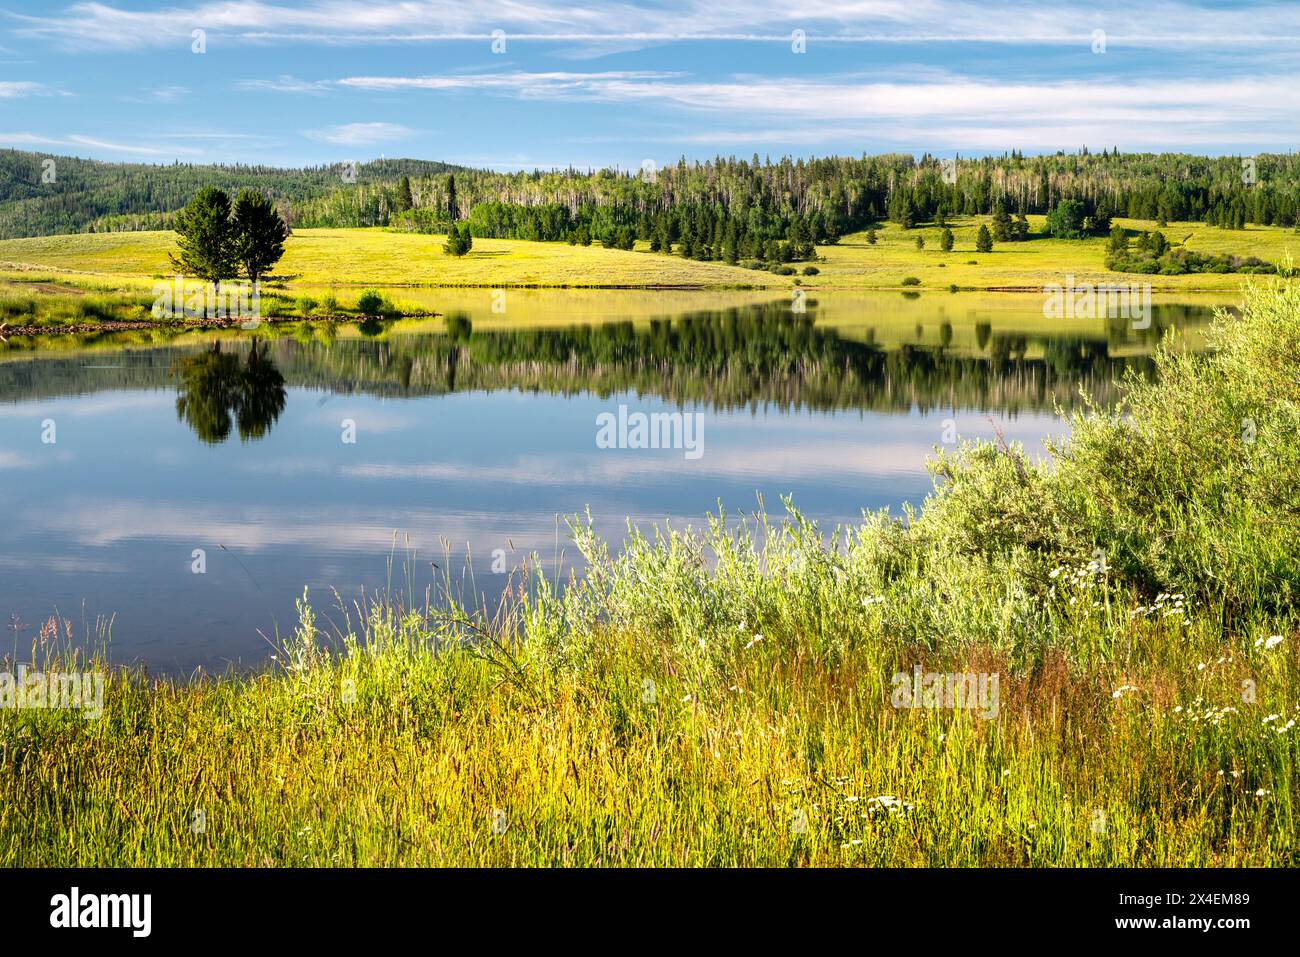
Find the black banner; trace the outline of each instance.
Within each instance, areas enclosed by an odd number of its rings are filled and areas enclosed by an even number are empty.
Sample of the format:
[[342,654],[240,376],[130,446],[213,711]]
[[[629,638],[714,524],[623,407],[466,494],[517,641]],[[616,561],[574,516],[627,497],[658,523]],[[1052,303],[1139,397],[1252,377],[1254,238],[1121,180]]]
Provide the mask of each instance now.
[[1226,946],[1291,929],[1297,884],[1295,871],[1233,870],[875,870],[867,871],[501,870],[41,870],[0,872],[7,909],[6,942],[76,937],[82,946],[93,938],[133,946],[163,943],[375,943],[377,933],[415,935],[432,930],[488,931],[493,944],[518,934],[524,944],[563,939],[696,942],[702,936],[763,942],[775,931],[830,938],[849,933],[889,939],[948,939],[969,931],[972,942],[1043,942],[1045,933],[1066,941],[1137,938],[1146,942],[1197,937]]

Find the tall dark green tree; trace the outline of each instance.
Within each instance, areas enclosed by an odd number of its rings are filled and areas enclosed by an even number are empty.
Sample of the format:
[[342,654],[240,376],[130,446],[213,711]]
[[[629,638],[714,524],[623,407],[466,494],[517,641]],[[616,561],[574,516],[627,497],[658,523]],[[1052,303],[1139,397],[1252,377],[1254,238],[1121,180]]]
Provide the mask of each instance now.
[[233,229],[230,197],[220,188],[210,186],[200,189],[185,207],[176,214],[175,230],[177,235],[178,254],[169,255],[172,265],[183,274],[212,282],[218,282],[232,278],[237,274],[237,261],[234,254]]
[[443,246],[444,253],[456,257],[464,256],[472,247],[472,238],[468,224],[458,225],[454,222],[448,227],[447,239]]
[[403,175],[399,181],[394,199],[393,206],[394,211],[399,213],[411,209],[414,205],[409,176]]
[[976,239],[976,250],[981,253],[986,253],[991,251],[993,247],[993,239],[987,226],[982,224],[979,228]]
[[1011,218],[1004,203],[1000,200],[995,204],[992,223],[992,238],[998,242],[1006,242],[1012,238],[1013,226]]
[[240,191],[233,206],[232,221],[233,256],[249,280],[255,284],[283,257],[285,242],[288,236],[288,228],[271,202],[259,192],[247,189]]

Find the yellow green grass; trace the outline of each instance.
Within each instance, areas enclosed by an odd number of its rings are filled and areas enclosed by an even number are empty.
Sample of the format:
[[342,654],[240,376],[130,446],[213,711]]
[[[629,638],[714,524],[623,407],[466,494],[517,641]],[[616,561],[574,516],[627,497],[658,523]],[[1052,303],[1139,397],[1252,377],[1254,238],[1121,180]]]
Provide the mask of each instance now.
[[[1236,291],[1244,277],[1232,274],[1193,274],[1177,276],[1139,275],[1113,272],[1105,268],[1107,239],[1059,240],[1036,235],[1027,241],[996,243],[990,253],[978,253],[974,247],[979,226],[989,222],[988,217],[958,217],[949,224],[954,234],[954,250],[945,253],[939,249],[941,229],[929,224],[906,230],[891,223],[878,228],[876,245],[868,244],[865,232],[844,236],[836,246],[820,247],[818,252],[826,260],[816,264],[821,274],[801,279],[808,288],[898,288],[908,275],[921,280],[921,289],[946,289],[952,284],[964,289],[1040,289],[1047,284],[1064,283],[1066,275],[1073,275],[1077,283],[1151,282],[1153,289],[1171,291]],[[1300,232],[1279,227],[1251,226],[1244,230],[1228,230],[1197,223],[1171,223],[1161,229],[1171,243],[1182,243],[1195,251],[1257,256],[1271,263],[1281,262],[1286,255],[1300,256]],[[1116,223],[1130,230],[1153,231],[1160,228],[1156,222],[1119,218]],[[1029,216],[1032,230],[1040,234],[1044,227],[1045,216]],[[916,236],[925,238],[925,249],[915,249]]]
[[[975,253],[975,232],[988,217],[963,217],[951,223],[957,246],[946,254],[939,249],[939,229],[928,225],[905,231],[892,223],[880,226],[874,246],[859,232],[818,250],[817,275],[802,276],[804,264],[794,264],[799,276],[780,276],[718,262],[704,263],[650,252],[644,241],[633,251],[510,240],[478,239],[469,255],[459,259],[442,253],[443,237],[373,229],[304,229],[295,231],[267,287],[290,298],[333,288],[341,302],[355,297],[355,286],[454,288],[582,287],[705,290],[711,289],[836,290],[902,289],[905,278],[915,277],[921,290],[1036,290],[1072,275],[1080,283],[1150,282],[1157,292],[1233,294],[1244,278],[1230,273],[1140,277],[1104,269],[1106,239],[1058,240],[1038,236],[1022,243],[997,243],[991,253]],[[166,231],[58,236],[0,241],[0,295],[10,294],[14,285],[35,288],[41,279],[63,288],[91,287],[103,291],[144,295],[156,280],[172,274],[167,255],[174,249],[174,235]],[[1278,227],[1253,226],[1239,232],[1193,223],[1171,223],[1163,230],[1171,241],[1199,251],[1253,255],[1274,263],[1300,251],[1300,233]],[[1132,229],[1156,229],[1153,222],[1120,219],[1118,223]],[[1034,230],[1042,229],[1043,217],[1029,217]],[[926,249],[914,248],[917,235],[926,238]]]
[[[100,721],[67,711],[7,710],[0,714],[0,863],[11,865],[868,865],[1297,866],[1300,738],[1300,498],[1293,477],[1300,464],[1300,289],[1250,287],[1241,320],[1218,324],[1208,355],[1162,351],[1158,380],[1131,380],[1123,407],[1074,416],[1070,440],[1040,466],[1019,447],[980,443],[936,458],[937,489],[918,514],[873,514],[830,536],[800,518],[711,523],[609,547],[578,520],[573,535],[587,572],[564,592],[526,568],[493,615],[460,606],[449,583],[444,600],[338,607],[326,596],[303,596],[298,625],[264,675],[161,682],[135,671],[112,672]],[[924,671],[999,675],[998,705],[987,717],[962,708],[897,706],[892,675]],[[68,627],[52,621],[30,658],[48,669],[77,667],[64,650]]]
[[[466,257],[451,257],[441,251],[445,237],[374,229],[304,229],[295,231],[273,276],[289,283],[309,285],[388,285],[581,287],[586,286],[677,287],[693,288],[786,285],[770,274],[741,269],[722,263],[698,263],[681,257],[555,243],[478,239]],[[167,231],[45,237],[0,241],[0,273],[21,268],[45,268],[77,274],[142,280],[172,275],[167,254],[175,249],[174,234]]]

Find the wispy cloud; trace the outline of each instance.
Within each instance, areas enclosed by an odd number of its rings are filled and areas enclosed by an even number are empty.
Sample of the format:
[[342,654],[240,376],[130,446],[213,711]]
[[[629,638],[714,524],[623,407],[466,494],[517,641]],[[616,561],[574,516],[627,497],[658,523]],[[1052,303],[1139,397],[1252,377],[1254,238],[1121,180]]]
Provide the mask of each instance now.
[[25,146],[36,146],[66,148],[86,148],[107,154],[161,158],[197,157],[202,155],[202,151],[191,147],[160,145],[153,145],[144,141],[125,143],[115,142],[98,137],[79,134],[71,134],[63,136],[51,136],[29,132],[0,132],[0,144],[12,147]]
[[355,122],[321,129],[303,131],[304,135],[311,139],[338,145],[362,146],[402,140],[410,136],[414,131],[403,125],[385,122]]
[[[658,136],[666,141],[709,145],[770,144],[810,146],[861,139],[939,149],[1072,148],[1084,143],[1112,143],[1156,148],[1254,143],[1282,147],[1290,143],[1300,112],[1292,95],[1292,74],[1198,79],[1065,80],[1033,82],[935,74],[910,82],[880,81],[853,74],[808,78],[778,76],[737,76],[715,81],[695,80],[677,72],[647,71],[551,72],[514,71],[446,76],[355,76],[311,83],[314,90],[328,87],[375,92],[480,92],[523,99],[636,104],[640,108],[678,116],[683,111],[727,118],[728,128],[690,129]],[[363,142],[364,127],[387,124],[354,124],[343,128],[338,142]]]
[[25,81],[0,81],[0,99],[9,99],[43,94],[50,92],[43,84]]
[[152,99],[163,102],[175,102],[187,96],[190,92],[187,87],[176,85],[168,85],[155,88],[149,91],[149,95]]
[[487,42],[493,29],[502,29],[510,40],[564,43],[656,43],[678,41],[789,42],[792,29],[804,29],[812,43],[932,43],[1073,44],[1089,42],[1093,29],[1106,29],[1109,43],[1180,50],[1191,46],[1276,48],[1294,44],[1300,33],[1300,8],[1286,3],[1247,3],[1217,8],[1188,0],[1135,4],[1125,0],[1099,0],[1048,5],[1021,2],[995,7],[973,0],[806,0],[798,5],[758,4],[741,0],[671,0],[651,6],[556,0],[475,0],[391,0],[361,4],[336,1],[298,6],[251,0],[133,9],[98,2],[75,3],[58,13],[19,17],[18,33],[81,48],[135,48],[188,43],[193,28],[253,41],[314,43]]
[[275,79],[254,79],[241,81],[236,85],[239,89],[255,91],[294,93],[298,94],[309,93],[317,94],[324,93],[331,89],[332,85],[330,81],[311,81],[303,80],[287,75],[283,75]]

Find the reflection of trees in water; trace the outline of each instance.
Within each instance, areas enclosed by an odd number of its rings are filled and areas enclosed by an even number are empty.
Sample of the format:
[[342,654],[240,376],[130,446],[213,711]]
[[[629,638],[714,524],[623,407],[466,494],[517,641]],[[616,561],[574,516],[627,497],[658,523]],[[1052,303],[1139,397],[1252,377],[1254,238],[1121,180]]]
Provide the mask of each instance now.
[[229,437],[233,423],[243,441],[262,438],[278,418],[286,403],[285,379],[267,353],[255,341],[244,357],[235,352],[223,352],[218,341],[209,349],[180,360],[178,367],[180,382],[176,405],[178,418],[188,424],[203,442],[217,445]]
[[[340,340],[328,349],[318,343],[282,344],[279,359],[294,381],[336,390],[412,395],[474,390],[514,389],[562,394],[634,392],[727,409],[768,404],[781,408],[894,410],[957,407],[1010,412],[1074,407],[1080,400],[1080,389],[1104,404],[1118,399],[1117,383],[1127,368],[1151,369],[1150,359],[1112,357],[1108,340],[1134,341],[1122,331],[1099,328],[1096,338],[994,333],[988,323],[975,324],[979,355],[963,354],[948,347],[953,337],[949,323],[939,329],[939,345],[908,344],[888,350],[875,343],[874,329],[867,329],[866,341],[845,338],[835,329],[814,323],[815,301],[806,313],[794,313],[787,302],[689,314],[640,324],[625,322],[476,332],[465,315],[448,316],[446,336],[395,336],[373,341]],[[1165,325],[1153,320],[1151,334],[1158,336]]]
[[465,315],[449,315],[446,335],[380,333],[378,338],[334,338],[329,324],[305,329],[306,339],[277,339],[261,347],[239,339],[204,354],[154,349],[123,353],[122,369],[88,369],[81,359],[42,359],[37,363],[0,364],[0,387],[13,370],[12,393],[32,397],[118,388],[165,386],[167,366],[177,362],[184,370],[178,412],[207,441],[224,441],[236,421],[244,439],[264,434],[283,407],[283,384],[394,396],[418,396],[470,390],[515,389],[559,394],[632,392],[721,408],[772,405],[778,408],[892,410],[954,407],[1006,412],[1076,407],[1082,390],[1103,405],[1118,399],[1117,382],[1131,366],[1149,373],[1151,359],[1114,355],[1153,346],[1170,327],[1204,321],[1207,309],[1155,308],[1150,329],[1135,330],[1126,322],[1099,323],[1094,336],[996,333],[988,322],[974,321],[975,352],[955,351],[951,322],[939,325],[936,345],[915,343],[887,349],[877,344],[874,327],[866,330],[865,341],[845,338],[836,329],[813,323],[817,303],[810,300],[808,313],[793,313],[788,302],[695,313],[638,324],[628,322],[479,332]]

